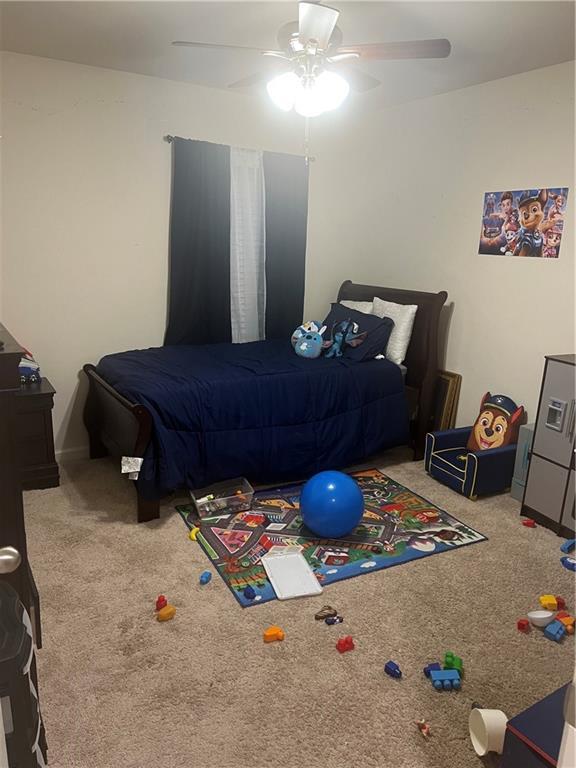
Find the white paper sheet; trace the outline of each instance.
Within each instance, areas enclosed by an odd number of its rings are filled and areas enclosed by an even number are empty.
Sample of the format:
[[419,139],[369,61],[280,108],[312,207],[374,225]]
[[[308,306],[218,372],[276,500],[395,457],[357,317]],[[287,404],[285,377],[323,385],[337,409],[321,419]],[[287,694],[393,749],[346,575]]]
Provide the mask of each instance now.
[[279,600],[283,600],[303,596],[320,594],[323,590],[310,566],[302,554],[293,547],[288,547],[284,553],[269,553],[261,558],[262,564]]

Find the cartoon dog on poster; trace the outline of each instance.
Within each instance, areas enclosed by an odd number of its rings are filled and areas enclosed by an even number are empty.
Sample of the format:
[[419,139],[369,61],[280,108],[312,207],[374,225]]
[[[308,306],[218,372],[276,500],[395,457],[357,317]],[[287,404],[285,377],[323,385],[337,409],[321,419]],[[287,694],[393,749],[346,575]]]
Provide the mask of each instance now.
[[516,220],[512,216],[510,219],[504,223],[503,230],[506,240],[506,244],[500,248],[500,252],[506,255],[513,255],[514,251],[516,247],[520,228]]
[[557,223],[555,221],[553,227],[545,232],[544,237],[545,242],[542,251],[542,256],[545,258],[558,258],[558,252],[561,240],[562,232],[561,222]]
[[518,235],[513,255],[533,257],[541,257],[544,241],[542,232],[554,225],[550,222],[544,223],[546,204],[549,196],[546,189],[539,190],[526,190],[521,196],[518,202],[518,206],[520,225],[520,231]]

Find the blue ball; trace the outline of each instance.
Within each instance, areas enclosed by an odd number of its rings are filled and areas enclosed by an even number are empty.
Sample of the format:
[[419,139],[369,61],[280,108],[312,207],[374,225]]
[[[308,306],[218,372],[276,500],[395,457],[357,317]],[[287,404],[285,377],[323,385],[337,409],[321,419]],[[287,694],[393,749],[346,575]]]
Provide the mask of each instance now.
[[315,534],[323,538],[338,538],[350,533],[359,523],[362,517],[364,509],[364,499],[358,484],[348,475],[335,471],[325,471],[317,474],[307,481],[302,490],[300,498],[300,509],[304,524]]

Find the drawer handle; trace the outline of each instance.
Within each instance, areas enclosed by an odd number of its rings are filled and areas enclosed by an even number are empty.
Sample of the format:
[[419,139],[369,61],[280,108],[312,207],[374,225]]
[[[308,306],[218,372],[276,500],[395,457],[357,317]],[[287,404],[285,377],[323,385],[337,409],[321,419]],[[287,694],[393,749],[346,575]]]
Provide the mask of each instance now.
[[568,438],[570,437],[571,425],[572,417],[574,406],[574,399],[570,403],[570,407],[566,418],[564,423],[562,432],[565,431]]
[[576,403],[576,399],[572,399],[571,404],[570,411],[570,415],[568,420],[569,426],[568,436],[570,440],[574,440],[574,432],[576,420],[575,421],[576,411],[575,407]]
[[14,547],[8,546],[6,547],[0,548],[0,574],[6,574],[14,572],[20,566],[22,559],[20,553]]

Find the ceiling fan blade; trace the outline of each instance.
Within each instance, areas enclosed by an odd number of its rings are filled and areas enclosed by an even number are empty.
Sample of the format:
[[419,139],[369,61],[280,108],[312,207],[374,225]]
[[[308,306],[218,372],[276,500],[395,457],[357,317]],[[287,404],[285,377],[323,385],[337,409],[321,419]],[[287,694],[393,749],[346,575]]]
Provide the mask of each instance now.
[[337,53],[326,58],[327,63],[337,63],[341,61],[347,60],[356,59],[360,58],[360,54],[357,52],[346,52],[342,53]]
[[358,92],[365,92],[381,85],[381,81],[365,72],[353,66],[338,66],[335,71],[342,75],[349,84],[351,89]]
[[359,53],[363,60],[387,60],[433,58],[443,58],[449,56],[451,49],[451,43],[446,39],[424,40],[346,45],[337,50],[337,54],[353,52]]
[[271,79],[271,74],[264,72],[257,72],[231,83],[227,86],[229,89],[246,88],[252,87],[266,82]]
[[328,6],[321,5],[313,2],[299,2],[299,40],[303,45],[312,40],[316,41],[321,49],[327,49],[333,31],[339,16],[339,11]]
[[285,54],[280,51],[270,51],[263,49],[252,47],[232,45],[210,43],[191,41],[173,41],[171,45],[179,47],[188,47],[195,48],[229,50],[260,54],[284,56]]
[[267,50],[261,52],[263,56],[290,61],[290,57],[283,53],[279,51]]

